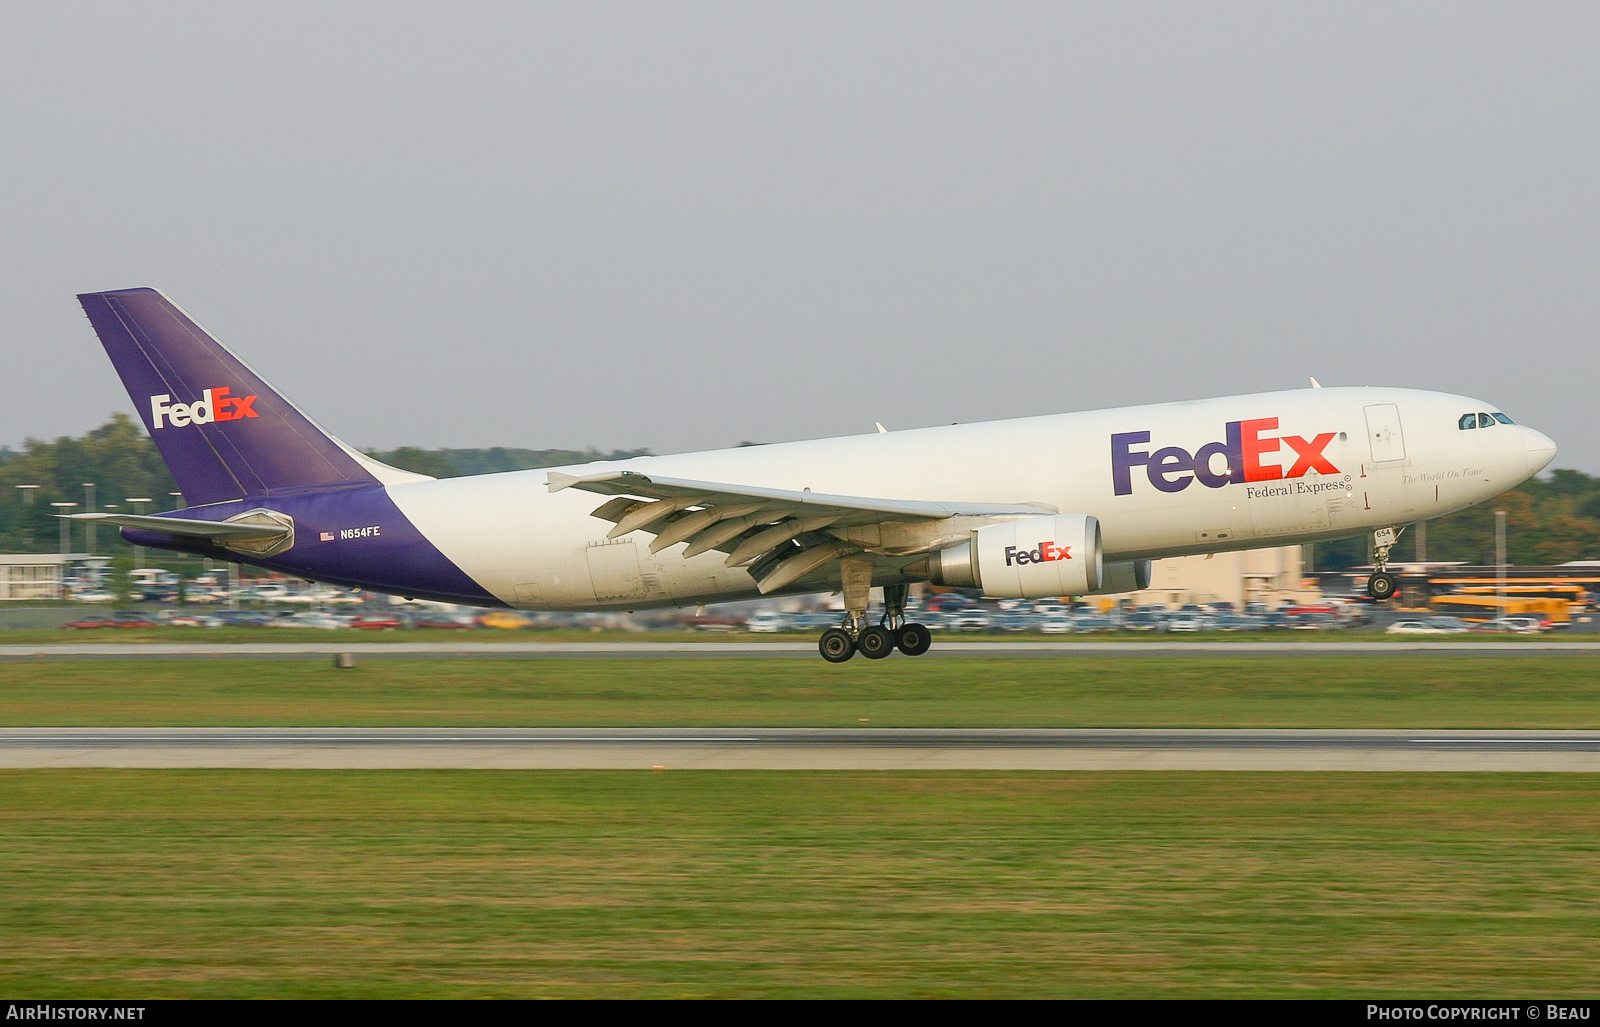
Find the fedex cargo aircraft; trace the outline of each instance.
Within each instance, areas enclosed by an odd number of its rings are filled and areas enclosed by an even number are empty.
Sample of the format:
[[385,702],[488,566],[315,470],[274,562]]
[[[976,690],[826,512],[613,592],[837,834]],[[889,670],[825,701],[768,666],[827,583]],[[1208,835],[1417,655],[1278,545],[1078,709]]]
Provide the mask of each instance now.
[[[80,301],[184,497],[185,509],[146,516],[104,513],[74,515],[116,524],[129,542],[257,566],[348,587],[471,605],[536,610],[593,610],[692,605],[773,595],[842,590],[847,613],[818,643],[829,661],[926,653],[931,633],[904,616],[907,585],[919,581],[981,590],[986,596],[1024,598],[1113,594],[1145,587],[1151,559],[1370,535],[1376,569],[1368,589],[1379,599],[1396,590],[1386,557],[1404,526],[1480,503],[1537,473],[1555,457],[1555,443],[1478,399],[1396,388],[1319,388],[1055,415],[438,480],[382,464],[329,435],[157,290],[135,289],[81,295]],[[869,622],[869,592],[882,587],[884,608]]]

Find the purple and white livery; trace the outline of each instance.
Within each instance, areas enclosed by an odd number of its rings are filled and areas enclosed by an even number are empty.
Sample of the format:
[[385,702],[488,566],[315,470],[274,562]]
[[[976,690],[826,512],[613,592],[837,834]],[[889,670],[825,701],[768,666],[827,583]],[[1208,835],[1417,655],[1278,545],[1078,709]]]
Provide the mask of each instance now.
[[[1370,587],[1381,599],[1394,591],[1386,555],[1404,526],[1480,503],[1543,469],[1557,452],[1553,441],[1480,401],[1454,395],[1389,388],[1319,388],[437,480],[382,464],[329,435],[159,292],[137,289],[81,295],[80,300],[185,499],[185,510],[147,516],[99,513],[74,515],[120,525],[127,540],[373,591],[488,607],[583,610],[691,605],[759,596],[842,590],[845,622],[823,634],[819,649],[831,661],[927,651],[930,633],[902,616],[906,586],[917,580],[982,589],[989,596],[1028,598],[1115,593],[1144,587],[1154,558],[1307,542],[1371,533],[1377,570]],[[886,605],[878,623],[867,621],[868,593],[882,586]]]

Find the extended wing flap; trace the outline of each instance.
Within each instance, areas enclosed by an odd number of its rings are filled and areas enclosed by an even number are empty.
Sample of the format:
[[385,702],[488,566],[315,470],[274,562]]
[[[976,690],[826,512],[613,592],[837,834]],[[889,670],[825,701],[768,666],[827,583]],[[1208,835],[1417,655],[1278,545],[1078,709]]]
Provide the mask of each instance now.
[[[945,538],[943,529],[921,528],[958,518],[1002,518],[1057,513],[1055,507],[1033,503],[1005,504],[894,499],[850,496],[645,475],[634,471],[606,471],[582,476],[550,471],[546,484],[551,492],[572,488],[614,497],[592,512],[595,517],[616,523],[607,536],[613,539],[640,530],[656,536],[649,549],[657,553],[682,541],[688,544],[681,553],[686,559],[714,549],[729,553],[725,563],[731,567],[750,565],[763,593],[782,588],[846,556],[863,550],[892,555],[918,551]],[[891,532],[898,532],[894,545],[884,543]]]

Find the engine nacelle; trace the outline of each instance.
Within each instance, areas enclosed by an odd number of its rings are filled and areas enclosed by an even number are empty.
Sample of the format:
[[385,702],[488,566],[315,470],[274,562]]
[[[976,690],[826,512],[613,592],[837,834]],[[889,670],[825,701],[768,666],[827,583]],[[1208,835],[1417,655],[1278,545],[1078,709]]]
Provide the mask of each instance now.
[[1113,595],[1143,590],[1149,587],[1152,560],[1137,560],[1105,563],[1103,567],[1100,587],[1092,592],[1085,594],[1098,595]]
[[1102,587],[1102,547],[1098,519],[1085,515],[1030,516],[974,529],[970,541],[938,552],[904,570],[909,577],[924,577],[938,585],[981,588],[988,598],[1041,598],[1093,594]]

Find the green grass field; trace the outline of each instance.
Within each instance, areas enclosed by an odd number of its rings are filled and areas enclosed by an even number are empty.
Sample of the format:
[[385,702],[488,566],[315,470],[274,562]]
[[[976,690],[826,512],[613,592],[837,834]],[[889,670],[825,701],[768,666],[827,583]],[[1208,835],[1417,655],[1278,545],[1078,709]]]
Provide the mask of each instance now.
[[[1415,997],[1592,996],[1600,951],[1600,794],[1591,774],[1100,773],[42,770],[0,771],[0,989],[31,997]],[[1390,655],[895,659],[874,664],[762,658],[363,660],[351,671],[317,660],[40,660],[0,662],[0,725],[771,725],[1002,726],[1600,727],[1600,674],[1586,655]]]
[[[815,645],[819,632],[768,633],[692,631],[592,631],[573,628],[463,631],[417,629],[387,630],[233,627],[154,627],[122,629],[0,629],[0,645],[187,643],[334,643],[356,645],[372,643],[492,644],[497,643],[698,643],[713,645],[729,641],[762,643],[781,642]],[[1557,632],[1540,635],[1478,634],[1423,636],[1390,635],[1372,628],[1347,631],[1313,632],[1299,631],[1215,632],[1175,635],[1127,632],[1056,635],[1029,633],[935,632],[935,646],[943,642],[1070,642],[1075,643],[1136,642],[1184,643],[1197,641],[1235,643],[1290,642],[1378,642],[1401,645],[1423,642],[1465,643],[1491,641],[1498,643],[1526,643],[1595,642],[1600,636],[1589,632]]]
[[42,771],[0,772],[0,990],[31,997],[521,997],[1592,996],[1600,951],[1600,802],[1587,775],[1019,773]]
[[1112,656],[992,660],[958,657],[828,665],[819,660],[751,658],[362,660],[355,669],[335,670],[329,660],[39,660],[0,662],[0,726],[580,726],[854,726],[866,717],[873,726],[1044,726],[1600,728],[1600,661],[1577,655],[1396,654],[1392,656]]

